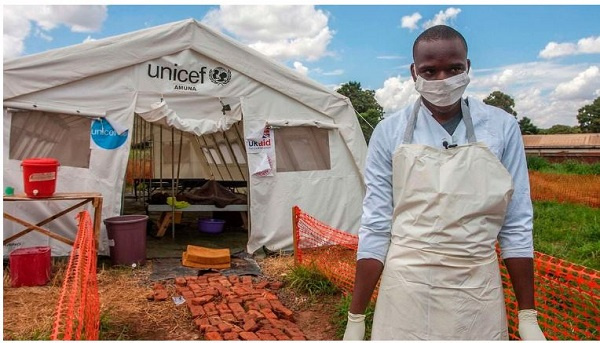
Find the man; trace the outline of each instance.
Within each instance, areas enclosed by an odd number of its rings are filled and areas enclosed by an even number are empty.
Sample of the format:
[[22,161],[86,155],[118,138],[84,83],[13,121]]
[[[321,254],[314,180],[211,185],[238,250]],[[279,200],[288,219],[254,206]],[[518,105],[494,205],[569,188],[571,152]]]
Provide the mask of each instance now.
[[428,28],[414,41],[411,71],[416,89],[422,95],[415,104],[383,120],[375,129],[370,142],[365,177],[367,188],[360,231],[355,283],[344,340],[364,340],[364,312],[377,282],[381,278],[372,331],[372,340],[508,340],[505,304],[495,247],[496,240],[500,242],[503,258],[510,275],[519,306],[519,335],[526,340],[546,340],[538,325],[534,302],[533,276],[532,211],[524,150],[517,120],[502,110],[489,106],[474,98],[462,99],[462,95],[469,82],[470,61],[467,57],[467,45],[463,35],[448,26],[441,25]]

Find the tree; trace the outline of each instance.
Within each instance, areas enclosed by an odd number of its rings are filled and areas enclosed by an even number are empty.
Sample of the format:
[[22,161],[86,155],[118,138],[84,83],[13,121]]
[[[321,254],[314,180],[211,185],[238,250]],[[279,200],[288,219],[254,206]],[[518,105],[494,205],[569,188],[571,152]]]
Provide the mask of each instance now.
[[349,98],[353,106],[359,117],[358,119],[366,141],[369,142],[373,129],[383,118],[383,108],[378,103],[375,98],[375,91],[361,88],[360,82],[350,81],[339,88],[337,92]]
[[600,133],[600,96],[594,100],[592,104],[587,105],[579,109],[578,112],[577,119],[579,123],[581,131],[587,133]]
[[546,134],[571,134],[578,133],[580,132],[579,128],[575,126],[575,127],[568,126],[566,125],[556,124],[549,128],[542,131],[541,133]]
[[513,115],[517,118],[517,113],[514,109],[515,104],[514,99],[510,96],[499,91],[494,91],[485,99],[482,101],[486,104],[500,108]]
[[533,124],[529,118],[525,116],[518,123],[522,134],[538,134],[539,132],[539,128]]

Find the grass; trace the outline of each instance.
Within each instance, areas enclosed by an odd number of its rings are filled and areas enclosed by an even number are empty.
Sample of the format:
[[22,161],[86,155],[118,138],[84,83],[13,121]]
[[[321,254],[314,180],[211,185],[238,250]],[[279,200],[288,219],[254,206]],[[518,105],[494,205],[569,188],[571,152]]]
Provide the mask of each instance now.
[[573,263],[582,265],[600,271],[600,209],[591,208],[583,205],[570,204],[551,202],[534,202],[534,246],[535,250]]
[[570,160],[560,163],[551,163],[543,157],[535,156],[528,156],[527,161],[528,169],[531,170],[547,173],[564,174],[593,175],[600,175],[600,163],[584,163],[574,160]]
[[324,275],[314,266],[309,266],[299,265],[293,267],[285,277],[289,287],[301,292],[307,294],[314,299],[320,295],[329,295],[338,293],[340,290]]

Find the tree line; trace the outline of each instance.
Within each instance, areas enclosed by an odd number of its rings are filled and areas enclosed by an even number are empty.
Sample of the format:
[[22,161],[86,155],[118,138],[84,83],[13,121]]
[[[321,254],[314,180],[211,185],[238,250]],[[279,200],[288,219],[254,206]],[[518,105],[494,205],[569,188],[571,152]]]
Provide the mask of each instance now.
[[[357,114],[364,135],[367,142],[369,142],[373,129],[383,118],[384,114],[383,108],[378,103],[375,98],[375,90],[362,89],[360,82],[351,81],[342,85],[337,92],[349,98]],[[583,133],[600,133],[600,96],[590,104],[584,106],[578,110],[577,118],[579,125],[571,126],[557,124],[547,129],[539,128],[528,117],[524,116],[518,121],[522,134],[560,134]],[[500,108],[511,114],[517,118],[517,113],[514,109],[515,105],[515,101],[511,96],[499,91],[494,91],[483,100],[486,104]]]

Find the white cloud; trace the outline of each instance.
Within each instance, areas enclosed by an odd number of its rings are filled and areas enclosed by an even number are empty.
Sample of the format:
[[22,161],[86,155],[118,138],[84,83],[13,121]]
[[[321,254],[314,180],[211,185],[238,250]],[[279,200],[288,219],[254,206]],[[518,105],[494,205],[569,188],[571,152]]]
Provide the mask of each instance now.
[[94,41],[96,41],[96,39],[92,38],[89,34],[83,41],[83,43]]
[[304,66],[301,62],[295,61],[293,64],[295,70],[301,74],[303,75],[307,75],[308,73],[308,68]]
[[539,57],[546,59],[549,59],[563,56],[585,54],[600,54],[600,36],[593,36],[589,37],[580,39],[577,43],[560,43],[552,42],[548,43],[544,49],[539,53]]
[[328,54],[327,47],[331,41],[334,33],[328,26],[328,15],[321,10],[317,10],[312,6],[289,5],[281,6],[235,6],[223,5],[218,9],[214,9],[208,12],[202,21],[206,24],[219,30],[227,32],[251,47],[267,55],[281,60],[285,60],[294,58],[314,61]]
[[336,76],[345,74],[343,69],[336,69],[328,72],[324,72],[321,74],[328,76]]
[[592,102],[600,93],[600,68],[589,64],[563,65],[547,62],[535,62],[504,66],[503,68],[480,70],[471,70],[471,83],[467,89],[466,94],[482,99],[488,96],[493,90],[498,90],[513,97],[515,101],[515,109],[520,119],[527,115],[538,127],[547,128],[556,124],[568,125],[570,126],[577,125],[576,115],[579,108]]
[[402,108],[415,101],[419,96],[414,87],[414,81],[410,78],[404,80],[399,76],[393,77],[386,79],[382,88],[375,90],[375,97],[378,102],[384,109],[386,116],[401,109]]
[[379,59],[388,60],[401,59],[404,57],[397,55],[386,55],[382,56],[378,56],[375,58]]
[[422,27],[426,29],[436,25],[447,25],[448,22],[454,20],[458,15],[461,11],[461,9],[451,7],[443,11],[438,12],[434,17],[434,18],[424,23]]
[[25,48],[24,41],[31,32],[31,23],[33,22],[37,27],[35,33],[42,38],[47,40],[52,38],[47,33],[60,25],[64,25],[74,32],[93,32],[100,29],[107,16],[107,10],[106,6],[94,5],[76,6],[78,5],[33,5],[27,6],[7,5],[3,7],[4,30],[3,34],[4,44],[4,58],[9,58],[16,57],[24,53]]
[[418,23],[419,21],[422,17],[420,13],[416,12],[409,16],[403,16],[401,19],[401,27],[410,29],[410,31],[412,31],[418,28]]
[[558,85],[553,93],[558,99],[580,98],[581,99],[588,98],[600,90],[600,68],[597,66],[591,66],[571,80]]

